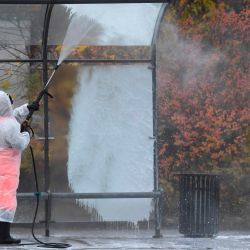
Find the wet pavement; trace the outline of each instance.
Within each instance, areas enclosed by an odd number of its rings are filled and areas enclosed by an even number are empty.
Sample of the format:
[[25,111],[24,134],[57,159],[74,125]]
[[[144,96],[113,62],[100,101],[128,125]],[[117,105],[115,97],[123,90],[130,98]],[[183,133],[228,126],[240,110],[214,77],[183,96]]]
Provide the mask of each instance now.
[[[92,249],[110,250],[115,249],[138,249],[142,250],[153,249],[218,249],[222,250],[229,249],[233,249],[250,250],[250,232],[236,232],[230,231],[220,232],[216,238],[186,238],[179,234],[177,230],[162,230],[163,237],[158,239],[153,238],[154,232],[153,230],[121,230],[117,231],[111,230],[77,230],[68,228],[67,230],[51,230],[51,237],[43,237],[44,233],[41,229],[37,230],[36,235],[40,240],[47,242],[56,242],[67,243],[72,245],[69,249],[75,250]],[[13,236],[21,238],[23,243],[35,243],[28,228],[13,228]],[[37,245],[23,245],[19,246],[1,246],[0,249],[23,249],[27,250],[40,249],[48,249],[44,247],[37,247]]]

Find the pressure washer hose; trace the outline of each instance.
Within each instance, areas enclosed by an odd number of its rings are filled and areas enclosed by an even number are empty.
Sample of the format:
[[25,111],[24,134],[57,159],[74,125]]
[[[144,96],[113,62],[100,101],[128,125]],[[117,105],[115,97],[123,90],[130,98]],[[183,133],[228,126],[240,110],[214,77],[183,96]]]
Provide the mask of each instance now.
[[[29,146],[31,155],[33,169],[34,173],[36,189],[35,196],[36,194],[36,207],[34,216],[32,224],[32,235],[35,240],[39,243],[38,247],[53,248],[68,248],[72,246],[70,244],[62,243],[49,243],[43,242],[36,237],[34,232],[35,224],[36,219],[38,211],[40,200],[40,194],[36,169],[35,159],[32,146]],[[47,95],[51,96],[47,91],[49,85],[55,73],[59,66],[57,64],[43,89],[39,94],[36,99],[35,101],[38,105],[44,94],[49,94]],[[34,110],[30,110],[30,111],[24,123],[26,123],[25,126],[27,126],[31,129],[32,133],[33,136],[34,134],[34,133],[28,122],[31,118],[34,112]],[[36,243],[28,243],[26,244],[18,244],[22,246],[29,245],[33,245]]]
[[[32,146],[29,146],[31,155],[33,169],[34,173],[36,189],[36,194],[35,192],[36,198],[36,207],[34,216],[32,224],[32,235],[35,240],[39,243],[38,247],[53,248],[67,248],[71,247],[71,245],[66,243],[49,243],[43,242],[36,237],[34,232],[35,224],[36,219],[38,211],[40,200],[40,194],[38,182],[37,173],[36,168],[35,159]],[[21,245],[26,245],[24,244],[23,244]]]
[[[47,243],[42,241],[37,238],[34,232],[35,224],[39,206],[40,200],[40,194],[38,182],[36,167],[34,154],[32,146],[29,146],[31,155],[33,169],[34,173],[36,190],[35,194],[36,196],[36,206],[35,213],[33,218],[32,227],[32,235],[36,242],[37,241],[39,243],[38,247],[53,248],[67,248],[71,247],[71,245],[66,243]],[[58,64],[54,69],[54,70],[43,89],[38,96],[35,102],[39,103],[44,94],[46,93],[50,95],[47,91],[49,85],[55,73],[59,66]],[[31,112],[30,112],[26,119],[27,122],[32,116],[34,111],[33,111]],[[23,245],[29,245],[34,244],[32,243],[30,244],[20,244]]]

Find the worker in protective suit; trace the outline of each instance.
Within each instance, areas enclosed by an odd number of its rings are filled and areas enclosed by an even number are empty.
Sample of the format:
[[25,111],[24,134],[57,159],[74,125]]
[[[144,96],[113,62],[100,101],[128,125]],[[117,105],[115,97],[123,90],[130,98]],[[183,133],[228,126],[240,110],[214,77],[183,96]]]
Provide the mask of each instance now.
[[10,225],[13,221],[17,205],[16,192],[19,182],[19,178],[21,158],[21,153],[28,145],[30,141],[30,136],[28,132],[28,128],[23,127],[21,133],[21,124],[30,111],[28,110],[38,110],[40,106],[34,103],[30,104],[25,104],[15,109],[12,108],[13,100],[9,95],[2,91],[0,91],[0,244],[17,244],[21,242],[21,240],[12,238],[10,235]]

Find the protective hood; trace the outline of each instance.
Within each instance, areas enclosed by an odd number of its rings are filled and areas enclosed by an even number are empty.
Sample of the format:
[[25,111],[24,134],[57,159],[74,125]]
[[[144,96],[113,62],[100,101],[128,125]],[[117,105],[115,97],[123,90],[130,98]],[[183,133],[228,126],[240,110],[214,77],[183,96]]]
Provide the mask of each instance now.
[[13,116],[13,109],[8,95],[4,91],[0,91],[0,116],[5,117]]

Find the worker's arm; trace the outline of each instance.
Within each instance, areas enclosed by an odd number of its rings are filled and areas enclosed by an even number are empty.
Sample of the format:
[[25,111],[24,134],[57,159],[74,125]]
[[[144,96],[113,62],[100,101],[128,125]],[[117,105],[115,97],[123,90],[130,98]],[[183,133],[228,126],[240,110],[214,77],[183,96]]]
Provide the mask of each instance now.
[[14,116],[19,123],[23,123],[25,120],[25,119],[31,110],[34,111],[38,111],[39,109],[39,105],[40,107],[39,103],[33,102],[30,104],[25,104],[15,109],[14,110],[13,112]]
[[30,141],[30,137],[28,132],[20,132],[20,126],[17,125],[17,122],[12,119],[8,122],[7,126],[8,130],[6,130],[6,135],[5,140],[7,145],[11,148],[23,151],[28,145]]
[[29,113],[28,104],[25,104],[19,107],[14,109],[13,112],[14,116],[16,119],[20,124],[24,121],[26,117]]

